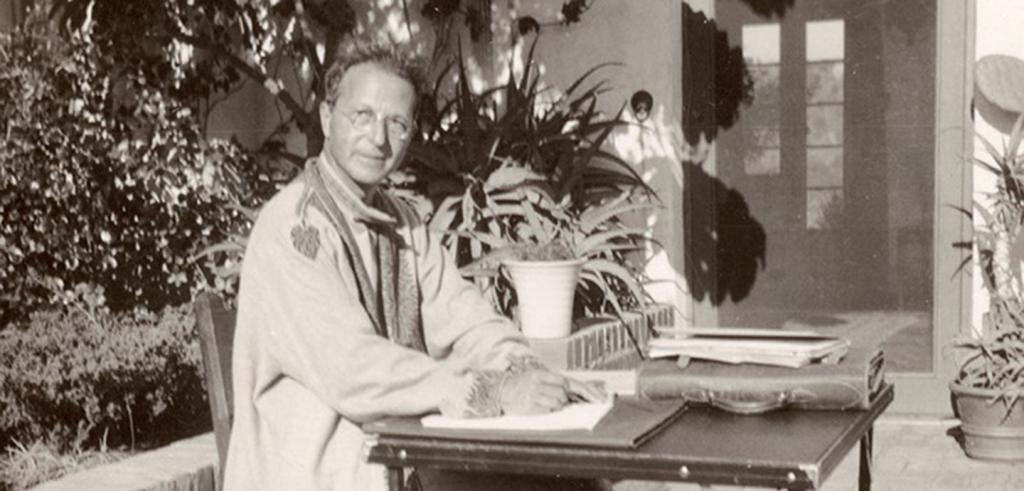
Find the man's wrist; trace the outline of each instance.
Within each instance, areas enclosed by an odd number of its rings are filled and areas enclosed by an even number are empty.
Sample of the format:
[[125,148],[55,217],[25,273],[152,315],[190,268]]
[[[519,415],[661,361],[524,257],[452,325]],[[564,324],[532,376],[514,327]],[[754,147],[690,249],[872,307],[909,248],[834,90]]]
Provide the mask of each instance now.
[[501,375],[497,382],[495,389],[495,398],[494,396],[496,414],[500,415],[504,414],[504,391],[506,382],[512,374],[512,372],[506,369]]

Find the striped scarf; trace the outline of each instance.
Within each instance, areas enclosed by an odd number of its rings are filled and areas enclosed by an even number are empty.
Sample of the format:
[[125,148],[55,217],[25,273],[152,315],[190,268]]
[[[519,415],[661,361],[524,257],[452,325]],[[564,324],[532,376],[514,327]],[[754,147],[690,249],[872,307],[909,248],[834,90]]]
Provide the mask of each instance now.
[[[339,183],[324,176],[325,169],[318,167],[330,165],[324,156],[307,162],[303,175],[310,204],[316,207],[329,219],[344,244],[346,256],[357,280],[360,299],[378,335],[385,337],[402,346],[426,353],[422,329],[419,285],[414,273],[414,253],[397,230],[403,225],[398,201],[381,190],[373,190],[367,205],[357,199]],[[375,291],[346,216],[367,224],[371,234],[371,242],[375,244],[378,283]]]

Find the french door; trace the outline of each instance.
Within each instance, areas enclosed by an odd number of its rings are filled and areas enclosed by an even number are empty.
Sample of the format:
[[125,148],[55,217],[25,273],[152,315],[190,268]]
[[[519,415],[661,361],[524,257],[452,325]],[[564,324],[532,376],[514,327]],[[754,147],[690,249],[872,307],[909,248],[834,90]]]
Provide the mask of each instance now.
[[[965,253],[953,245],[968,236],[969,223],[953,208],[970,202],[970,167],[962,162],[970,145],[968,109],[973,28],[973,3],[929,0],[854,2],[839,0],[797,0],[774,11],[756,8],[764,2],[721,0],[710,2],[716,42],[685,30],[695,22],[684,18],[684,58],[706,47],[715,76],[683,75],[684,94],[708,93],[699,80],[716,85],[714,130],[707,132],[714,149],[707,163],[689,168],[688,183],[699,188],[690,193],[687,232],[690,278],[704,278],[695,288],[694,323],[708,325],[826,329],[841,326],[871,330],[883,339],[889,378],[897,383],[896,411],[944,413],[950,411],[945,385],[951,377],[953,360],[946,354],[949,339],[969,317],[969,277],[955,273]],[[695,13],[684,6],[684,17]]]

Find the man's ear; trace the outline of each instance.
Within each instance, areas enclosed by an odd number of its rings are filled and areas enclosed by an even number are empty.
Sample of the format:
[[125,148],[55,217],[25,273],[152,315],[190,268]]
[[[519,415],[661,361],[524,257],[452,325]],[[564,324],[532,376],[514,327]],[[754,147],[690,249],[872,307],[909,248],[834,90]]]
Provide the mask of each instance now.
[[331,104],[327,101],[322,101],[319,106],[319,114],[321,126],[321,130],[327,139],[330,133],[331,110],[332,108]]

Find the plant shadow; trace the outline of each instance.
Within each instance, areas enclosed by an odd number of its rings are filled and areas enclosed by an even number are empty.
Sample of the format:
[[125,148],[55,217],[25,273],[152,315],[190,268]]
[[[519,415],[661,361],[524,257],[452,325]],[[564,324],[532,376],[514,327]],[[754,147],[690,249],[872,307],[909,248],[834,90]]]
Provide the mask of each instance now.
[[739,119],[741,106],[748,106],[752,103],[754,85],[740,46],[731,46],[726,32],[718,29],[714,20],[684,4],[683,9],[683,71],[682,75],[683,97],[683,131],[686,142],[695,147],[703,141],[710,142],[716,139],[719,130],[731,128]]
[[756,280],[758,271],[764,269],[767,259],[766,236],[763,226],[752,216],[746,201],[740,193],[709,174],[699,164],[685,163],[686,175],[683,193],[683,207],[712,207],[707,211],[684,213],[684,227],[688,232],[688,249],[692,255],[686,259],[685,276],[694,299],[698,301],[708,300],[714,305],[719,305],[727,298],[735,302],[743,299],[749,294]]

